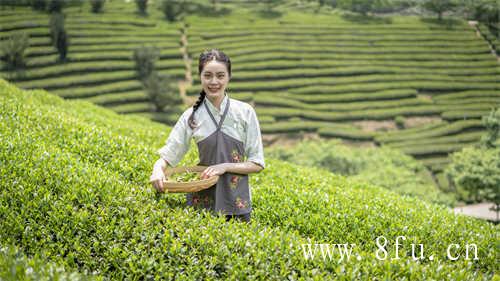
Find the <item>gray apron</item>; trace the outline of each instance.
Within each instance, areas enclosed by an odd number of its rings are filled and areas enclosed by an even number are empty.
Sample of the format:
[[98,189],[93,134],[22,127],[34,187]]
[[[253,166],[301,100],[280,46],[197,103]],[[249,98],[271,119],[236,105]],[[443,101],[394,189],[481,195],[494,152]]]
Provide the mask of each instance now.
[[[218,182],[213,186],[204,190],[186,195],[187,200],[187,204],[196,208],[202,208],[226,215],[237,215],[246,214],[251,212],[251,205],[248,179],[248,175],[231,173],[226,173],[219,176]],[[206,138],[198,143],[198,148],[200,161],[198,165],[209,166],[226,162],[234,163],[243,162],[245,153],[244,148],[244,143],[226,134],[221,131],[222,125],[229,109],[230,103],[228,98],[227,103],[222,116],[218,124],[206,104],[204,103],[206,109],[216,127],[216,131]]]

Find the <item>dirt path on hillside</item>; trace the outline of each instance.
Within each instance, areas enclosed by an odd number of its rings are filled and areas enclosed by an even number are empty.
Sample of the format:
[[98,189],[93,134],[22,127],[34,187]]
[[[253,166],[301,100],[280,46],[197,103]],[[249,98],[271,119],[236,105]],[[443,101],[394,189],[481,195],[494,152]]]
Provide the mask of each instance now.
[[185,22],[181,30],[181,39],[180,37],[181,44],[180,51],[181,51],[185,68],[185,73],[184,80],[178,82],[180,95],[185,105],[192,105],[195,101],[196,98],[190,97],[187,94],[187,89],[191,86],[193,82],[192,75],[192,60],[189,54],[188,49],[188,45],[187,30],[188,28]]
[[488,45],[492,54],[496,57],[498,63],[499,61],[500,63],[500,58],[495,51],[495,50],[488,40],[484,37],[478,27],[478,22],[476,21],[468,21],[469,26],[470,26],[475,30],[476,36],[484,40]]

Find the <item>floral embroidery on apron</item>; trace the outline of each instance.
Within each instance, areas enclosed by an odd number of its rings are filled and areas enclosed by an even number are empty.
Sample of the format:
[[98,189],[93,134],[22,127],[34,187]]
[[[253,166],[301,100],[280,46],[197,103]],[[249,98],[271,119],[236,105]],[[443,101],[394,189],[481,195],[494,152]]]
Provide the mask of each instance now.
[[[187,203],[192,206],[222,213],[226,215],[238,215],[250,213],[252,208],[251,205],[248,179],[248,175],[231,173],[225,173],[219,177],[217,184],[205,190],[199,192],[187,194]],[[208,166],[223,163],[238,163],[243,162],[245,153],[243,142],[232,137],[221,131],[222,125],[229,110],[230,104],[230,100],[228,100],[222,116],[218,124],[209,109],[205,102],[204,105],[209,115],[216,127],[216,131],[209,136],[198,143],[198,147],[200,160],[199,165]]]

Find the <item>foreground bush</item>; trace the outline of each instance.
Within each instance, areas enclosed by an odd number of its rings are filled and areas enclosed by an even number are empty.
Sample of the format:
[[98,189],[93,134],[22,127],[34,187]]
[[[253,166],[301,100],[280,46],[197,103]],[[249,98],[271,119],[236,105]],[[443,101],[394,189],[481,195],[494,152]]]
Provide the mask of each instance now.
[[[300,167],[270,159],[265,171],[251,177],[255,211],[250,225],[226,221],[222,218],[184,206],[184,196],[175,194],[156,195],[147,182],[152,164],[157,157],[154,152],[167,138],[168,128],[137,117],[124,117],[84,102],[66,102],[43,91],[22,91],[0,80],[1,109],[0,114],[0,161],[0,245],[15,245],[28,257],[37,255],[67,270],[109,279],[171,279],[182,280],[209,279],[256,280],[311,279],[315,280],[388,279],[436,280],[449,279],[490,279],[497,270],[495,244],[498,227],[476,220],[451,214],[447,209],[354,181],[350,181],[322,170]],[[375,239],[381,235],[393,242],[398,235],[406,235],[410,240],[425,244],[425,252],[435,254],[435,260],[412,261],[406,250],[400,249],[401,260],[377,260]],[[309,241],[316,243],[354,243],[360,260],[341,261],[316,259],[304,260],[300,245]],[[449,243],[477,243],[479,259],[450,261],[445,258],[446,248]],[[195,164],[195,149],[191,149],[183,164]],[[463,256],[465,250],[462,246],[456,253]],[[390,247],[387,254],[394,256],[394,249]]]

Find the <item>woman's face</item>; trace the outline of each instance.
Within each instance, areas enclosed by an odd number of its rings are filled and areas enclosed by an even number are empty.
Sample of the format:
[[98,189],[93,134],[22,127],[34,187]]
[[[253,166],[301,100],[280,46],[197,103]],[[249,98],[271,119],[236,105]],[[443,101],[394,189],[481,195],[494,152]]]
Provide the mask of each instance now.
[[201,79],[202,87],[206,93],[206,97],[211,100],[215,100],[223,97],[226,88],[229,81],[229,77],[226,65],[223,63],[213,60],[204,65],[201,75]]

